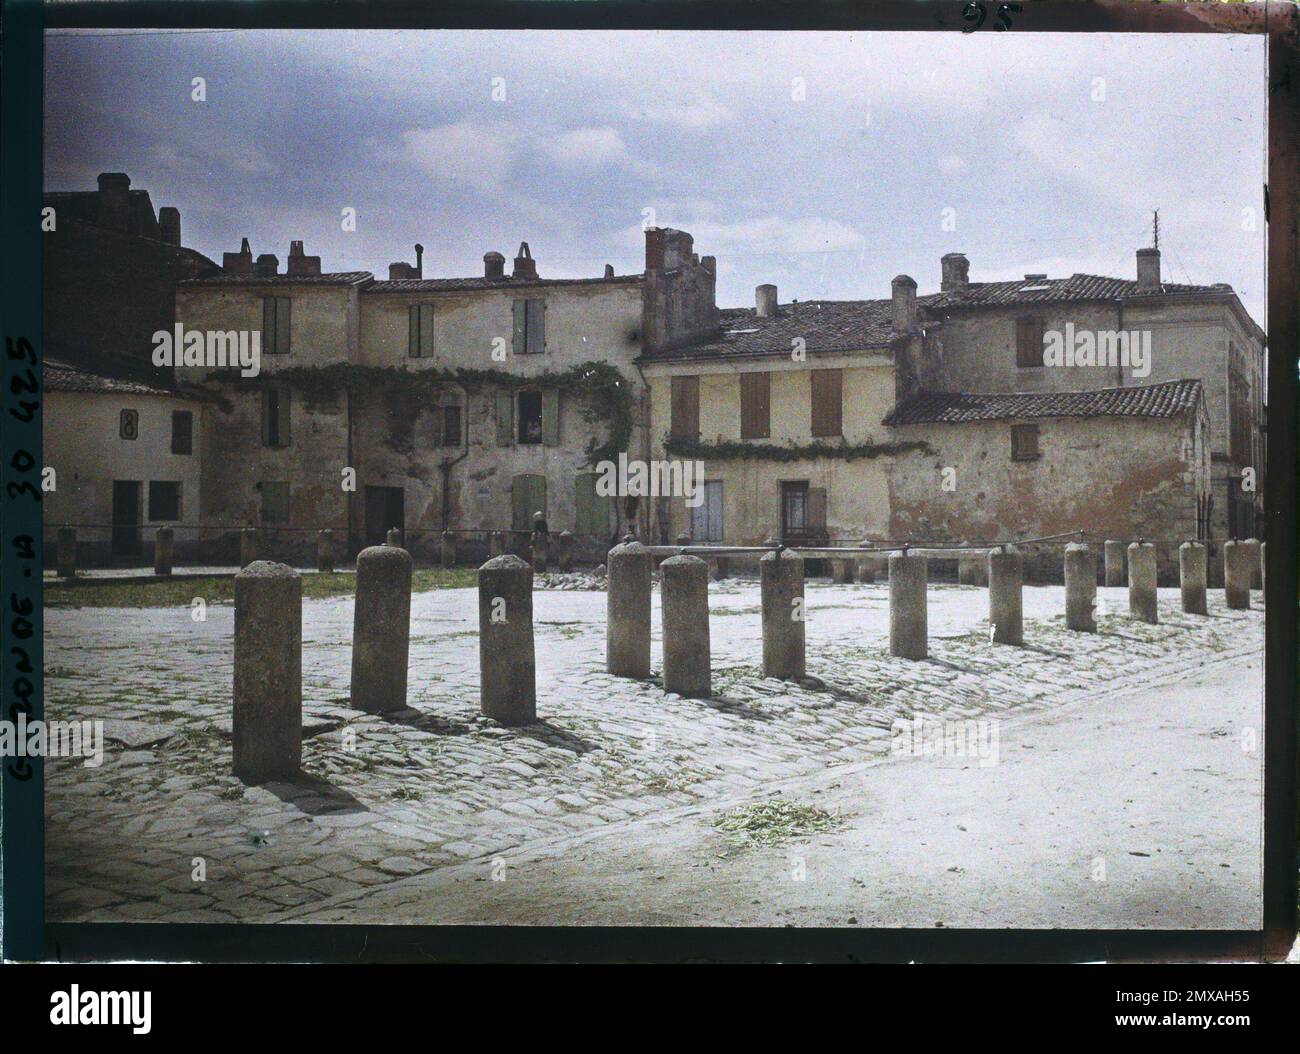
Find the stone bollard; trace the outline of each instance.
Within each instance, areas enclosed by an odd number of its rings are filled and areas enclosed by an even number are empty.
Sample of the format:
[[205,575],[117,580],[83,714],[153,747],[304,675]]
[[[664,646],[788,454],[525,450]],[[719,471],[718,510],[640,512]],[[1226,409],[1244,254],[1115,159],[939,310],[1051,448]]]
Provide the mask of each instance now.
[[1116,587],[1125,585],[1125,546],[1122,541],[1106,540],[1104,544],[1104,584],[1109,587]]
[[77,540],[75,527],[59,527],[57,533],[57,548],[56,553],[57,571],[58,577],[70,579],[76,577],[76,550]]
[[334,565],[333,532],[329,529],[323,529],[318,532],[317,541],[317,568],[319,573],[333,573],[335,569]]
[[353,708],[373,713],[404,709],[407,704],[409,637],[413,561],[409,552],[400,547],[385,545],[365,548],[357,555],[351,681],[351,699]]
[[1097,632],[1095,614],[1097,583],[1097,563],[1095,554],[1089,545],[1078,543],[1068,543],[1064,552],[1064,569],[1066,624],[1068,629],[1085,632]]
[[548,536],[535,532],[531,538],[531,560],[533,571],[537,573],[546,573],[548,562]]
[[688,697],[708,698],[711,694],[711,666],[708,595],[708,570],[706,562],[694,556],[678,555],[667,559],[660,565],[663,645],[663,690]]
[[854,569],[852,560],[844,559],[837,559],[832,561],[833,582],[837,584],[851,584],[854,580]]
[[440,538],[440,564],[443,569],[450,569],[456,564],[456,547],[455,536],[449,531],[443,531]]
[[302,722],[301,668],[302,664],[302,594],[300,574],[285,564],[256,560],[235,575],[234,660],[232,730],[232,758],[234,775],[246,783],[259,783],[274,779],[292,779],[299,772],[301,760]]
[[488,536],[489,550],[489,558],[494,558],[503,555],[505,550],[504,540],[502,532],[498,531],[491,531]]
[[154,552],[154,573],[158,576],[171,576],[173,569],[174,533],[172,527],[159,527],[156,533]]
[[245,568],[250,564],[258,559],[259,539],[257,529],[250,527],[245,527],[240,534],[240,568]]
[[786,680],[799,680],[805,676],[804,566],[803,558],[794,553],[777,551],[765,554],[759,560],[760,570],[764,676]]
[[1155,546],[1151,543],[1138,541],[1130,544],[1127,550],[1129,589],[1129,610],[1132,617],[1153,624],[1158,623],[1157,592],[1157,563]]
[[403,547],[403,532],[399,529],[395,527],[388,530],[385,543],[386,545],[399,548]]
[[926,658],[928,654],[927,635],[927,598],[926,594],[927,564],[925,557],[901,552],[892,554],[888,559],[890,610],[890,653],[895,656],[917,660]]
[[726,579],[729,576],[730,564],[729,558],[720,556],[711,561],[711,573],[714,580],[719,581]]
[[478,571],[480,654],[480,694],[482,714],[508,727],[536,722],[536,682],[532,603],[533,571],[525,561],[514,555],[504,555],[488,560]]
[[[859,583],[870,584],[875,582],[877,569],[877,558],[873,556],[862,556],[855,561],[855,568],[856,578]],[[869,539],[862,539],[858,544],[863,547],[869,547],[875,544]]]
[[644,679],[649,677],[651,660],[652,554],[640,542],[630,541],[610,549],[607,559],[607,627],[606,660],[609,675]]
[[572,563],[574,536],[571,531],[565,530],[559,534],[557,544],[557,562],[560,572],[569,572],[572,568]]
[[989,618],[991,629],[991,639],[993,643],[1023,645],[1023,559],[1020,553],[1006,547],[989,552],[988,559]]
[[1182,609],[1185,613],[1207,615],[1207,559],[1205,546],[1199,543],[1189,541],[1182,544],[1179,549],[1180,585]]
[[1252,548],[1243,541],[1229,541],[1223,544],[1225,604],[1229,609],[1244,610],[1250,608],[1251,561],[1254,554]]
[[1262,575],[1260,554],[1261,544],[1259,540],[1252,538],[1243,543],[1251,549],[1251,588],[1257,590],[1262,588]]

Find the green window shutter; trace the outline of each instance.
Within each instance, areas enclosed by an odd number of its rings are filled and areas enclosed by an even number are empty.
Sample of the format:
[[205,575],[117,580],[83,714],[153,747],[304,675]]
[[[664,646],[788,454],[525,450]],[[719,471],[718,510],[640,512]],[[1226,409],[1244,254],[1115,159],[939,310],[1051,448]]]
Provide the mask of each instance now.
[[512,478],[512,529],[518,531],[532,531],[533,513],[539,511],[546,512],[546,482],[544,476],[533,474],[520,474]]
[[273,354],[277,352],[275,331],[276,311],[276,300],[272,297],[266,297],[262,299],[263,312],[261,345],[263,352]]
[[513,442],[513,409],[514,397],[513,392],[506,390],[496,392],[496,404],[497,446],[510,446]]
[[515,355],[521,355],[527,353],[526,337],[527,300],[518,300],[513,301],[513,341],[512,350]]
[[419,305],[409,305],[408,310],[408,357],[418,357],[420,353],[419,310]]
[[292,302],[290,298],[276,298],[275,329],[276,354],[290,354],[291,316],[291,306]]
[[541,299],[528,300],[526,313],[527,329],[526,339],[527,351],[532,354],[542,354],[545,350],[545,301]]
[[434,357],[434,330],[433,326],[434,304],[420,304],[418,310],[419,346],[418,350],[421,357]]
[[543,444],[547,446],[559,446],[560,416],[560,394],[559,389],[543,389],[542,396],[542,420]]
[[278,409],[279,413],[279,446],[288,447],[291,443],[291,390],[286,387],[279,389]]
[[609,499],[601,496],[597,492],[598,473],[592,472],[578,473],[575,480],[576,533],[604,537],[609,533]]

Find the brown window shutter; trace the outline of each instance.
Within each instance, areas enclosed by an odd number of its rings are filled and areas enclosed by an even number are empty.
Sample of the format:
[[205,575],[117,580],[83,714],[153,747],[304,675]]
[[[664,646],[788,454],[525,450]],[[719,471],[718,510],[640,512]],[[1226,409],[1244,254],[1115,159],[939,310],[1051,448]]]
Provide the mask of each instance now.
[[769,438],[770,434],[770,374],[766,372],[740,374],[741,418],[741,439]]
[[812,435],[816,437],[836,437],[842,435],[842,370],[816,370],[811,372],[811,401]]
[[699,435],[699,377],[689,377],[672,377],[671,382],[671,437],[675,439],[696,440]]
[[1012,446],[1012,460],[1023,461],[1034,460],[1039,457],[1038,441],[1039,437],[1039,426],[1034,423],[1024,425],[1013,425],[1011,430]]
[[1043,361],[1044,321],[1038,318],[1021,318],[1016,321],[1016,351],[1018,367],[1042,367]]

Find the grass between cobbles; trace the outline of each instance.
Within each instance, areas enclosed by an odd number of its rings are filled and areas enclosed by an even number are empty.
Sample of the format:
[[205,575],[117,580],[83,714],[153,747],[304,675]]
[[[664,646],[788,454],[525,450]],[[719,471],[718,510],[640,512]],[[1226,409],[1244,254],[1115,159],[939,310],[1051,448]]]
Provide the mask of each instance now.
[[[208,604],[232,603],[234,594],[234,578],[205,577],[170,581],[135,583],[125,581],[108,585],[69,585],[59,582],[45,583],[44,602],[47,607],[86,608],[141,608],[189,606],[194,598],[201,598]],[[476,582],[475,568],[429,568],[416,570],[413,575],[412,590],[416,593],[444,589],[472,587]],[[302,581],[304,598],[315,599],[350,595],[355,593],[355,574],[304,574]]]

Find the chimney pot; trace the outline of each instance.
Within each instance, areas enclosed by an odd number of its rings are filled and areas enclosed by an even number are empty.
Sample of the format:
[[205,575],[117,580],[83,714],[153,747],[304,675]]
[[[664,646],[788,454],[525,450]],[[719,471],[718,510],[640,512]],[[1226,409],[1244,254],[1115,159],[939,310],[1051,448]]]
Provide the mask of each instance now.
[[614,278],[614,269],[612,265],[607,263],[604,267],[604,278]]
[[99,223],[104,226],[126,231],[129,224],[129,198],[130,178],[126,173],[100,173],[98,177]]
[[1162,290],[1160,251],[1154,248],[1142,248],[1137,250],[1136,256],[1137,283],[1139,292],[1158,292]]
[[160,207],[158,214],[160,237],[164,243],[176,246],[181,245],[181,224],[179,210],[174,207]]
[[893,328],[899,332],[907,332],[915,326],[917,321],[917,304],[916,297],[917,283],[909,275],[898,275],[891,282]]
[[423,265],[422,260],[424,251],[424,247],[419,243],[414,244],[416,259],[415,269],[417,278],[423,278]]
[[278,258],[273,254],[260,254],[255,261],[253,268],[254,275],[258,277],[267,277],[276,276],[278,269]]
[[775,317],[777,313],[778,292],[776,284],[764,284],[756,287],[756,317],[765,318]]
[[963,253],[948,253],[941,258],[941,269],[942,273],[941,292],[957,292],[964,291],[969,283],[969,262]]
[[484,254],[484,276],[488,279],[504,279],[504,270],[505,258],[500,252],[490,251]]
[[516,278],[537,279],[536,263],[533,259],[527,242],[521,242],[519,250],[514,260],[512,277]]

